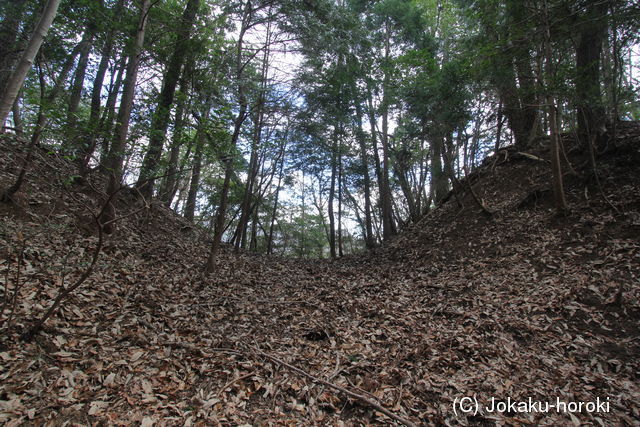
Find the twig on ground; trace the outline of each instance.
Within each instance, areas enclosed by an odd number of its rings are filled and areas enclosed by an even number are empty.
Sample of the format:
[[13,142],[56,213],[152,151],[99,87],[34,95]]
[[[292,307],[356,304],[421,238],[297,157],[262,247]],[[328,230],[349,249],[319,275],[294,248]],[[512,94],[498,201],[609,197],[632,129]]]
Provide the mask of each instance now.
[[324,385],[338,391],[362,402],[372,407],[378,411],[386,415],[396,421],[410,427],[417,427],[416,424],[406,419],[395,414],[382,406],[373,400],[332,383],[316,377],[298,368],[264,352],[254,347],[255,352],[260,355],[289,369],[294,372],[311,380],[316,383]]
[[219,391],[216,396],[218,397],[222,395],[227,388],[238,382],[255,375],[255,371],[249,373],[234,379],[230,381],[222,387]]

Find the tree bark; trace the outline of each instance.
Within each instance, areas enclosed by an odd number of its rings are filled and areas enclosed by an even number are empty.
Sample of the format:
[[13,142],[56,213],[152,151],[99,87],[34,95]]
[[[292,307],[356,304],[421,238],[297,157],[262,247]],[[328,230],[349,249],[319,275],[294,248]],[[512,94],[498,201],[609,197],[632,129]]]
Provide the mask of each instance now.
[[[382,149],[382,171],[381,205],[383,229],[383,237],[386,241],[395,234],[395,225],[393,219],[393,214],[391,196],[391,191],[389,181],[389,154],[388,125],[389,103],[390,77],[389,73],[385,67],[383,82],[382,117],[381,141]],[[384,57],[385,61],[389,61],[390,57],[390,37],[388,28],[387,28],[385,40],[385,50]]]
[[[82,160],[80,166],[80,172],[83,176],[87,173],[90,160],[95,150],[97,137],[100,130],[100,121],[101,95],[105,77],[113,52],[115,33],[115,26],[111,25],[108,31],[103,45],[101,51],[101,58],[94,79],[91,94],[91,101],[89,119],[86,124],[86,128],[83,145],[81,149]],[[119,16],[124,6],[124,0],[118,0],[114,8],[112,15],[112,20]],[[119,76],[123,75],[120,71]]]
[[145,198],[150,199],[153,193],[155,177],[160,159],[169,122],[170,114],[176,88],[179,79],[182,66],[187,53],[190,36],[200,4],[200,0],[188,0],[186,7],[183,14],[180,27],[176,34],[177,38],[176,46],[170,58],[165,74],[162,88],[156,109],[152,119],[151,130],[148,149],[143,161],[137,183],[141,193]]
[[3,192],[1,197],[2,201],[7,202],[11,201],[14,194],[19,191],[23,183],[27,171],[30,166],[35,148],[39,143],[43,132],[47,124],[47,120],[46,107],[52,104],[62,90],[63,84],[67,77],[73,65],[76,56],[79,50],[79,44],[67,59],[50,92],[46,94],[45,80],[41,69],[39,73],[40,87],[41,96],[36,123],[27,150],[27,154],[23,162],[17,178],[14,184]]
[[[93,144],[95,145],[98,137],[101,137],[100,157],[100,161],[103,168],[108,157],[111,144],[114,121],[116,117],[116,103],[128,64],[128,59],[125,55],[120,61],[115,72],[115,83],[113,80],[114,76],[112,74],[110,88],[103,114],[100,120],[95,138]],[[86,163],[88,164],[91,154],[88,153]]]
[[267,241],[267,254],[273,254],[273,238],[276,218],[277,214],[279,199],[279,195],[283,178],[284,166],[284,156],[286,145],[286,135],[283,139],[279,155],[279,160],[280,162],[278,174],[278,181],[274,198],[274,202],[272,210],[268,236]]
[[185,125],[185,114],[188,102],[187,97],[190,79],[192,64],[192,60],[187,60],[182,74],[178,99],[176,107],[174,127],[167,168],[166,175],[163,179],[160,189],[160,197],[165,206],[169,207],[175,195],[179,178],[178,173],[178,164],[180,152],[184,142],[183,136]]
[[2,94],[5,86],[10,76],[15,63],[20,58],[20,47],[17,42],[20,32],[20,28],[26,0],[7,0],[3,6],[3,12],[4,19],[0,28],[0,94]]
[[331,152],[331,169],[330,188],[328,202],[329,228],[329,238],[330,254],[331,258],[335,259],[337,255],[336,252],[336,233],[334,209],[335,189],[336,182],[337,160],[337,130],[334,133],[334,141]]
[[338,192],[338,207],[337,230],[337,239],[338,257],[344,257],[343,250],[342,227],[342,202],[343,174],[342,153],[342,149],[341,144],[339,144],[337,157],[338,163],[338,174],[337,178]]
[[[143,0],[140,9],[138,24],[134,35],[128,62],[121,101],[116,126],[116,134],[104,164],[109,176],[107,188],[107,194],[115,194],[121,186],[123,167],[124,153],[133,103],[138,72],[145,35],[148,12],[151,4],[150,0]],[[115,217],[115,200],[111,200],[103,211],[100,220],[100,224],[108,224],[105,228],[105,234],[113,233],[113,221]]]
[[23,84],[25,78],[32,65],[35,57],[56,15],[60,0],[48,0],[43,11],[40,19],[32,35],[28,45],[24,51],[14,70],[8,80],[3,93],[0,97],[0,126],[3,127],[8,115]]
[[209,105],[207,105],[198,128],[196,139],[196,147],[194,155],[192,172],[190,185],[185,208],[185,218],[191,222],[194,220],[195,209],[197,194],[199,188],[202,160],[206,134],[206,128],[210,110]]
[[[244,6],[242,19],[242,23],[236,45],[236,53],[235,76],[238,83],[238,92],[239,110],[234,123],[234,131],[231,138],[231,151],[236,148],[242,126],[247,116],[247,101],[245,93],[246,88],[243,79],[243,72],[244,68],[243,59],[243,46],[244,36],[250,25],[253,13],[250,1],[247,1]],[[221,240],[224,233],[224,229],[231,176],[233,175],[233,151],[222,160],[225,164],[225,175],[220,197],[220,202],[216,218],[214,237],[205,269],[205,275],[211,274],[215,269],[216,258],[221,244]]]
[[369,173],[369,160],[365,135],[363,128],[363,113],[359,98],[357,95],[357,87],[353,79],[351,83],[353,95],[353,101],[356,111],[357,129],[355,130],[360,152],[360,157],[362,165],[362,171],[364,191],[364,234],[365,244],[368,249],[372,249],[375,245],[372,226],[371,207],[371,179]]
[[17,135],[21,136],[24,132],[22,118],[20,110],[20,101],[21,95],[19,93],[12,107],[12,116],[14,125],[14,129]]
[[67,112],[67,117],[66,140],[64,141],[62,151],[75,156],[79,167],[81,168],[84,158],[81,146],[76,139],[78,136],[78,128],[77,130],[78,119],[77,114],[79,109],[89,57],[91,50],[94,36],[93,31],[93,24],[89,23],[81,41],[78,63],[73,79],[70,94]]
[[576,50],[576,99],[577,113],[578,135],[583,146],[589,143],[591,135],[596,135],[600,128],[604,127],[605,116],[600,85],[600,59],[603,41],[606,34],[606,15],[608,2],[597,0],[589,0],[586,7],[586,13],[580,25],[579,40]]
[[436,204],[440,203],[447,194],[449,190],[446,176],[443,171],[442,160],[442,154],[444,147],[444,137],[440,136],[435,136],[431,142],[431,165],[430,169],[431,175],[431,187],[433,194],[433,199]]
[[552,185],[554,193],[554,198],[557,214],[564,215],[567,210],[567,205],[565,197],[560,157],[560,145],[557,121],[557,111],[554,98],[551,89],[551,83],[554,79],[554,70],[552,62],[552,58],[550,26],[547,1],[544,0],[545,31],[545,70],[547,79],[546,98],[548,109],[548,117],[550,130],[551,144],[551,153]]

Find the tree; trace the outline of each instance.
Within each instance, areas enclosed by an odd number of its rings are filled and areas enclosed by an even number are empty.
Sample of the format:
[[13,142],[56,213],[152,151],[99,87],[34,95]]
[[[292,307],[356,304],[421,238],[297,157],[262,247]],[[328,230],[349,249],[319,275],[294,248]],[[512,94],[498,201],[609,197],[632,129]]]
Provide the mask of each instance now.
[[[248,104],[246,94],[245,69],[248,63],[244,59],[244,38],[247,32],[254,24],[255,14],[259,9],[254,9],[249,1],[240,5],[242,9],[239,35],[235,47],[235,76],[237,84],[237,96],[239,107],[234,123],[230,144],[230,150],[235,150],[239,140],[242,127],[247,115]],[[224,179],[222,187],[220,191],[220,201],[216,215],[213,241],[210,250],[205,269],[205,274],[210,274],[214,271],[216,258],[223,237],[231,178],[234,171],[233,166],[233,153],[229,152],[224,155],[222,159],[224,166]]]
[[600,128],[604,128],[605,115],[602,97],[600,75],[600,63],[603,41],[606,35],[608,2],[599,0],[588,0],[584,7],[584,13],[579,17],[578,30],[579,41],[576,47],[576,79],[575,83],[576,99],[577,129],[578,135],[584,145],[591,143],[591,136],[602,132]]
[[0,94],[3,93],[3,89],[10,76],[16,62],[20,56],[21,46],[18,42],[20,34],[20,28],[23,18],[26,0],[9,0],[0,5],[0,13],[3,17],[3,22],[0,28]]
[[0,127],[4,125],[27,74],[31,67],[35,57],[56,15],[60,0],[47,0],[44,9],[27,46],[24,51],[11,75],[4,88],[4,90],[0,98]]
[[[134,100],[137,77],[145,35],[148,13],[151,6],[150,0],[142,0],[137,27],[132,37],[122,97],[118,113],[115,136],[103,165],[108,173],[108,182],[106,194],[116,194],[121,185],[124,153],[129,127],[131,112]],[[115,200],[110,200],[101,214],[101,224],[107,224],[104,230],[107,235],[114,231],[112,224],[115,217]]]
[[546,89],[546,98],[548,106],[548,115],[551,143],[551,156],[552,184],[554,195],[555,206],[558,214],[565,214],[567,209],[563,183],[563,179],[560,158],[560,146],[559,133],[557,121],[557,110],[552,91],[553,84],[555,79],[551,43],[550,20],[547,0],[544,1],[545,41],[545,57]]
[[143,161],[137,184],[143,196],[147,198],[152,198],[156,174],[168,125],[175,92],[185,58],[189,49],[190,36],[200,5],[200,0],[188,0],[177,31],[175,47],[168,62],[163,81],[162,88],[152,121],[148,149]]
[[[117,30],[116,22],[120,22],[115,18],[120,16],[124,9],[124,0],[118,0],[110,12],[107,27],[100,53],[100,61],[94,79],[91,91],[91,96],[90,111],[88,120],[85,124],[85,132],[82,136],[83,140],[79,145],[79,164],[80,174],[85,175],[88,171],[88,166],[96,147],[97,142],[101,129],[100,111],[101,109],[101,95],[110,62],[114,53],[115,42]],[[113,93],[118,93],[125,61],[122,61],[123,65],[118,71],[114,73],[117,77]],[[104,7],[101,1],[100,6],[100,12],[106,14]],[[107,111],[110,103],[108,99],[106,109]]]

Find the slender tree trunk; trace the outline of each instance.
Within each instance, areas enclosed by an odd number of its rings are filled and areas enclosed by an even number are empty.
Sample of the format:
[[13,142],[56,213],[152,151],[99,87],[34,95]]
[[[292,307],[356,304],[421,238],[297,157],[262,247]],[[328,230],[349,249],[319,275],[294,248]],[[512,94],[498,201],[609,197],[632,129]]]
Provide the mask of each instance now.
[[241,212],[236,231],[236,238],[235,251],[238,252],[241,248],[245,249],[246,241],[248,222],[251,215],[252,199],[254,195],[254,188],[255,182],[258,172],[258,147],[260,142],[263,122],[262,101],[259,101],[258,109],[254,123],[254,131],[249,166],[247,173],[247,180],[244,194],[240,209]]
[[522,24],[530,18],[527,3],[523,1],[512,1],[507,3],[507,12],[512,21],[511,25],[523,28],[516,29],[517,35],[512,42],[511,50],[518,84],[517,94],[519,103],[517,128],[519,133],[516,143],[522,149],[528,147],[532,139],[541,132],[539,125],[538,115],[537,94],[534,75],[532,68],[531,42],[524,29],[527,26]]
[[334,141],[331,156],[331,175],[330,188],[328,202],[329,228],[329,236],[330,254],[331,258],[336,258],[336,233],[334,209],[335,189],[336,183],[337,161],[337,140],[337,131],[334,132]]
[[40,19],[32,35],[28,45],[24,51],[14,70],[8,80],[0,99],[0,126],[3,127],[8,115],[23,84],[25,78],[31,67],[37,53],[56,15],[60,0],[48,0],[43,11]]
[[[127,58],[123,56],[115,74],[115,82],[113,82],[113,75],[107,100],[103,114],[98,125],[98,129],[93,144],[95,146],[97,138],[101,136],[100,161],[103,167],[108,158],[113,132],[114,121],[116,117],[116,103],[128,64]],[[87,156],[86,162],[88,165],[91,154]],[[89,152],[94,151],[95,148]]]
[[255,181],[258,171],[258,151],[261,139],[264,116],[264,106],[266,93],[269,64],[270,47],[271,37],[271,23],[268,22],[266,31],[264,52],[261,71],[261,86],[256,108],[254,124],[255,123],[247,181],[244,195],[241,207],[241,213],[236,232],[238,238],[235,247],[236,252],[241,248],[245,248],[248,222],[251,215],[251,201],[253,196]]
[[365,244],[368,249],[372,249],[375,245],[373,236],[371,212],[371,179],[369,173],[369,159],[367,151],[367,146],[363,126],[363,116],[362,107],[357,96],[357,88],[355,84],[355,80],[352,80],[352,91],[354,95],[353,101],[355,106],[357,123],[356,136],[360,150],[360,156],[362,164],[362,172],[364,188],[364,232]]
[[19,92],[12,108],[12,116],[14,125],[14,129],[17,135],[21,136],[24,132],[22,119],[20,111],[20,100],[21,96]]
[[433,193],[433,199],[436,204],[440,203],[448,193],[448,189],[447,178],[443,171],[442,160],[442,154],[444,146],[444,138],[441,136],[436,136],[432,138],[431,147],[431,165],[430,169],[431,175],[431,186]]
[[337,230],[337,239],[338,257],[344,257],[343,249],[342,228],[342,199],[343,177],[343,168],[342,155],[341,144],[339,144],[338,153],[338,178],[337,182],[338,188],[338,207]]
[[20,47],[17,42],[20,34],[20,28],[26,0],[9,0],[3,5],[4,19],[0,27],[0,94],[2,94],[5,86],[10,76],[15,63],[20,58]]
[[257,207],[253,210],[252,215],[251,235],[250,246],[250,250],[253,252],[257,252],[257,241],[258,217],[258,211]]
[[152,121],[148,150],[143,160],[137,184],[142,195],[148,199],[152,197],[158,164],[160,160],[165,137],[169,122],[171,108],[180,73],[188,48],[190,36],[200,4],[200,0],[188,0],[182,19],[181,26],[177,33],[177,40],[175,48],[171,56],[166,70],[158,103]]
[[233,170],[233,162],[231,157],[226,160],[225,173],[223,185],[220,198],[220,204],[218,208],[218,213],[216,217],[216,221],[213,241],[212,244],[207,262],[205,272],[206,276],[214,272],[215,266],[215,261],[221,244],[226,214],[228,199],[228,194],[230,185],[230,181]]
[[[140,9],[139,21],[134,35],[128,62],[122,97],[118,114],[115,137],[104,164],[109,176],[107,191],[108,195],[115,194],[121,186],[123,167],[124,153],[135,92],[138,71],[145,34],[148,12],[151,4],[150,0],[143,0]],[[115,200],[111,200],[104,210],[100,220],[101,224],[110,223],[105,228],[105,233],[109,234],[113,232],[112,222],[115,217]]]
[[[383,83],[382,118],[382,132],[381,136],[382,154],[382,181],[381,204],[383,228],[383,237],[386,241],[395,234],[395,227],[393,219],[393,214],[391,197],[391,191],[389,181],[389,154],[388,125],[390,78],[389,72],[385,69]],[[389,61],[390,55],[390,47],[389,30],[387,29],[385,41],[385,61]]]
[[418,207],[410,184],[407,178],[406,165],[401,164],[401,163],[397,158],[395,163],[394,161],[394,168],[397,179],[403,194],[407,202],[407,206],[409,210],[410,218],[412,222],[417,222],[420,216]]
[[190,83],[190,73],[192,66],[192,61],[189,59],[185,65],[182,75],[181,80],[178,99],[176,107],[174,127],[166,175],[163,179],[160,191],[160,197],[166,207],[170,206],[177,188],[176,185],[179,178],[178,173],[178,165],[180,150],[183,144],[183,134],[185,126],[185,113],[187,109],[187,99],[188,87]]
[[551,144],[551,156],[552,184],[554,195],[555,206],[558,214],[563,215],[567,212],[567,206],[563,184],[563,178],[560,157],[560,145],[557,121],[557,111],[554,97],[551,92],[551,84],[554,80],[554,70],[552,62],[552,53],[551,44],[550,25],[547,1],[544,1],[545,23],[545,52],[546,56],[545,65],[545,69],[547,77],[546,99],[548,106],[548,117],[550,130]]
[[[73,66],[75,59],[79,52],[82,44],[78,44],[74,49],[66,60],[60,73],[48,95],[43,98],[40,106],[39,107],[38,115],[32,138],[32,144],[36,145],[39,143],[42,133],[46,129],[48,119],[47,114],[47,110],[55,101],[63,90],[64,83],[66,80]],[[45,84],[43,79],[41,77],[41,87]]]
[[278,181],[274,198],[274,202],[271,214],[271,219],[270,223],[268,236],[267,241],[267,254],[273,254],[273,238],[276,218],[277,214],[279,199],[279,193],[280,193],[283,176],[284,168],[284,155],[286,144],[286,136],[283,140],[280,151],[280,162],[278,174]]
[[596,135],[600,127],[604,127],[605,116],[600,85],[600,62],[603,40],[606,34],[606,13],[609,2],[597,0],[589,0],[586,7],[587,11],[580,26],[579,41],[576,51],[576,94],[578,134],[583,146],[589,143],[591,135]]
[[43,73],[41,69],[39,71],[39,78],[40,82],[41,96],[37,119],[27,150],[27,154],[23,162],[17,178],[14,184],[2,193],[1,200],[5,202],[9,202],[13,199],[13,195],[20,190],[31,162],[35,148],[39,143],[43,132],[47,124],[47,119],[46,108],[52,104],[62,90],[63,85],[73,65],[76,56],[79,50],[77,45],[65,63],[51,91],[46,96],[46,85]]
[[[89,119],[85,126],[86,126],[83,145],[81,148],[82,161],[80,167],[80,174],[85,175],[88,171],[88,166],[95,150],[97,138],[100,131],[100,122],[101,94],[105,78],[113,52],[115,33],[115,26],[111,25],[107,33],[101,52],[101,58],[94,79],[91,94],[91,101]],[[119,16],[124,6],[124,0],[118,0],[114,8],[112,16],[115,17]],[[121,78],[117,81],[121,81],[122,72],[116,72]]]
[[203,115],[196,136],[196,147],[193,162],[193,166],[189,191],[186,204],[184,217],[191,222],[193,222],[194,218],[197,193],[199,188],[203,151],[205,142],[207,121],[208,121],[210,107],[207,102],[206,110]]
[[[194,143],[194,138],[188,138],[186,148],[176,174],[177,179],[176,179],[175,183],[171,189],[170,197],[173,201],[173,199],[178,192],[178,200],[184,200],[185,185],[181,185],[181,181],[184,181],[190,183],[191,177],[191,171],[189,171],[188,176],[184,176],[190,163],[191,153]],[[177,203],[174,207],[174,209],[177,213]]]
[[[496,131],[495,144],[494,151],[497,159],[498,152],[500,148],[500,144],[502,131],[503,121],[503,113],[502,102],[499,102],[498,110],[497,115],[497,122]],[[475,138],[475,134],[474,132],[474,136]]]
[[[238,83],[238,90],[239,110],[234,123],[234,130],[231,140],[231,150],[235,150],[239,137],[241,129],[247,115],[247,101],[245,93],[245,84],[243,80],[243,72],[244,68],[243,59],[243,44],[244,36],[251,23],[252,11],[251,2],[247,1],[244,6],[242,22],[236,46],[236,63],[235,76]],[[224,226],[226,214],[230,181],[233,174],[233,152],[230,152],[224,160],[225,164],[225,174],[223,186],[221,190],[220,201],[217,214],[215,232],[209,255],[205,269],[205,275],[209,275],[214,271],[216,258],[221,244],[221,240],[224,233]]]
[[90,23],[85,31],[81,42],[78,63],[74,75],[71,87],[69,102],[67,112],[67,120],[66,139],[63,143],[62,147],[62,151],[75,155],[78,166],[81,168],[84,158],[82,154],[84,150],[76,140],[78,136],[78,118],[77,116],[81,100],[85,77],[94,36],[91,27],[94,25]]

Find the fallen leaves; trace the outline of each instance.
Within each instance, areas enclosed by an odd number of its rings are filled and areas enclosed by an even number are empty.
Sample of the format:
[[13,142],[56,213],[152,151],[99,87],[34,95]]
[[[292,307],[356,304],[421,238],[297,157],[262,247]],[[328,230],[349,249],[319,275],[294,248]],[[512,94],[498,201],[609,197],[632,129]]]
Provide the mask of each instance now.
[[[371,254],[333,262],[278,259],[222,252],[214,275],[206,280],[199,275],[209,245],[204,236],[180,231],[182,220],[160,206],[153,206],[153,219],[133,218],[123,223],[119,234],[107,242],[93,276],[75,293],[32,344],[19,343],[16,334],[47,307],[61,285],[73,282],[87,262],[96,238],[77,234],[72,215],[38,213],[35,221],[6,217],[2,227],[19,231],[25,250],[13,328],[0,338],[0,422],[12,425],[62,422],[155,425],[251,424],[256,425],[337,425],[389,423],[388,414],[256,353],[255,348],[324,381],[368,398],[392,413],[415,424],[547,424],[588,423],[601,425],[634,424],[640,419],[640,387],[637,381],[640,327],[640,285],[638,233],[632,221],[618,219],[596,204],[575,213],[575,222],[555,225],[543,205],[530,209],[516,209],[528,190],[512,183],[525,174],[535,176],[536,166],[530,162],[498,167],[495,178],[482,187],[480,196],[501,212],[491,221],[449,203],[395,240]],[[552,399],[557,396],[575,402],[611,397],[612,411],[608,413],[480,414],[477,418],[454,415],[451,404],[456,397],[475,394],[484,403],[491,397]],[[2,235],[4,244],[0,278],[16,276],[18,242]],[[637,186],[619,185],[611,200],[638,204]],[[59,193],[42,183],[43,189],[33,192],[45,205]],[[81,209],[62,195],[68,210]]]

